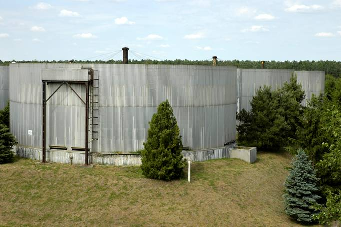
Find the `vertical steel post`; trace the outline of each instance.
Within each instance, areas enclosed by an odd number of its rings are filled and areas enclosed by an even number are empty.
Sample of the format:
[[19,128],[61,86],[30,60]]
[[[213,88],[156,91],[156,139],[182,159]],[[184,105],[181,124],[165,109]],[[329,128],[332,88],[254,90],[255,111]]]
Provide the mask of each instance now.
[[43,121],[42,128],[42,141],[43,145],[42,156],[42,162],[45,163],[46,161],[46,82],[43,81],[42,83],[43,87],[42,100],[43,107],[42,112],[42,117]]
[[124,47],[122,48],[123,54],[123,64],[128,64],[128,54],[129,48],[128,47]]
[[89,165],[88,150],[88,143],[89,123],[89,82],[87,82],[85,83],[86,89],[86,99],[85,116],[85,165]]

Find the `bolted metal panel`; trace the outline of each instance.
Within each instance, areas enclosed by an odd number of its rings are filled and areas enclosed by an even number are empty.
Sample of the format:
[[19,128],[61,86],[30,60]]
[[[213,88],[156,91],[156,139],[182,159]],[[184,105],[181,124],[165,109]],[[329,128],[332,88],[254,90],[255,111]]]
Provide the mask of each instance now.
[[1,110],[6,106],[9,99],[9,67],[7,66],[0,66],[0,110]]
[[[237,80],[237,71],[235,67],[189,66],[147,65],[71,64],[12,64],[10,68],[11,76],[10,80],[11,92],[10,96],[11,106],[11,131],[17,138],[20,145],[35,147],[41,147],[42,131],[41,127],[42,117],[42,80],[45,73],[67,70],[70,78],[77,78],[77,70],[84,68],[92,68],[99,73],[99,117],[96,121],[98,125],[98,139],[96,147],[99,152],[126,151],[135,151],[143,148],[143,143],[146,139],[150,120],[160,103],[168,99],[172,106],[180,129],[184,146],[188,146],[195,149],[203,148],[220,147],[225,143],[235,140],[236,135],[235,114],[236,110]],[[65,146],[69,148],[73,146],[83,146],[85,138],[84,131],[84,123],[85,111],[84,105],[68,86],[63,85],[47,103],[47,146],[52,144]],[[72,85],[75,91],[85,100],[86,91],[84,86]],[[49,97],[57,88],[59,84],[48,84],[46,97]],[[27,130],[32,130],[31,136]]]

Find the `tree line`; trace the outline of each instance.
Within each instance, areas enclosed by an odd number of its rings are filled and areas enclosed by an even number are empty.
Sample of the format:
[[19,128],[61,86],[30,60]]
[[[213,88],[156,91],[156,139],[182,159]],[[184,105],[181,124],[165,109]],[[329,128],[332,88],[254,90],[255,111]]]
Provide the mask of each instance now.
[[[295,70],[318,71],[324,71],[328,74],[332,75],[335,77],[341,77],[341,61],[310,61],[306,60],[304,61],[265,61],[264,68],[267,69],[291,69]],[[130,59],[128,64],[153,64],[176,65],[212,65],[212,60],[189,60],[185,59],[165,60],[160,60],[142,59],[140,60]],[[8,65],[12,62],[23,63],[69,63],[94,64],[122,64],[121,60],[112,60],[67,60],[39,61],[35,60],[31,61],[0,61],[0,65]],[[239,68],[248,69],[261,69],[262,67],[261,61],[241,60],[218,60],[217,66],[235,66]]]

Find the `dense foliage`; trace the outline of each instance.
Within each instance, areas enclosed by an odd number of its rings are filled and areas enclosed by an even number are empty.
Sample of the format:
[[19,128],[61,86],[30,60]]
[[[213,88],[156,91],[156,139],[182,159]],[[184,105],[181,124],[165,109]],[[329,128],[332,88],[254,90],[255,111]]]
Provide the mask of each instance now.
[[251,106],[252,108],[250,112],[243,110],[236,116],[240,123],[237,127],[238,135],[238,143],[242,145],[251,145],[267,149],[273,149],[289,145],[290,141],[296,138],[296,131],[300,124],[299,119],[303,112],[303,108],[301,103],[305,96],[303,91],[301,85],[297,84],[297,80],[296,76],[292,76],[289,83],[285,83],[283,87],[276,90],[272,91],[270,87],[265,87],[258,89],[251,102]]
[[312,217],[318,213],[313,207],[318,201],[321,197],[319,196],[318,179],[312,164],[308,157],[303,150],[300,149],[297,154],[292,163],[292,168],[289,175],[286,180],[285,185],[285,192],[284,196],[285,200],[285,212],[292,218],[299,222],[308,223],[314,222],[314,217]]
[[147,140],[144,144],[144,150],[141,151],[142,162],[141,169],[146,177],[154,179],[166,180],[167,181],[180,178],[182,176],[185,163],[182,154],[182,143],[179,128],[171,106],[167,100],[159,105],[157,111],[153,116],[150,123],[150,127],[148,131],[148,136]]
[[7,104],[7,106],[2,110],[0,110],[0,164],[11,162],[13,161],[14,157],[14,155],[12,151],[12,147],[16,144],[16,140],[14,136],[10,133],[9,126],[9,104]]
[[[340,226],[341,222],[341,189],[340,189],[333,192],[330,190],[327,191],[326,204],[324,205],[318,205],[314,208],[320,212],[318,214],[313,217],[318,220],[319,220],[320,224],[324,224],[331,225],[333,221],[338,221]],[[334,225],[337,226],[339,225]]]
[[2,110],[0,110],[0,124],[3,124],[7,126],[8,129],[10,126],[10,113],[9,102],[8,102],[6,107]]
[[0,124],[0,164],[6,163],[13,162],[14,156],[13,152],[12,151],[12,147],[16,144],[16,140],[12,134],[10,133],[9,129],[6,125],[2,124]]
[[341,184],[341,142],[340,138],[341,134],[341,80],[327,75],[325,87],[325,96],[313,97],[301,116],[301,125],[297,131],[297,139],[292,146],[304,148],[312,161],[314,162],[317,175],[320,179],[320,183],[324,199],[327,203],[319,206],[320,214],[316,216],[320,223],[322,224],[337,220],[341,220],[340,202]]
[[[323,71],[336,77],[341,76],[341,62],[337,61],[277,61],[265,61],[265,69],[283,69],[306,70],[311,71],[315,70],[319,71]],[[154,60],[146,59],[136,60],[132,59],[128,61],[131,64],[154,64],[183,65],[212,65],[212,60],[183,60],[179,59],[173,60]],[[240,68],[251,69],[259,69],[262,68],[261,61],[239,60],[219,60],[218,63],[219,66],[235,66]],[[122,61],[118,60],[114,60],[71,60],[71,62],[76,63],[91,63],[114,64],[122,64]],[[16,61],[19,63],[69,63],[69,60],[49,61],[39,61],[35,60],[33,61]],[[8,61],[2,62],[0,61],[0,65],[8,65],[12,61]]]

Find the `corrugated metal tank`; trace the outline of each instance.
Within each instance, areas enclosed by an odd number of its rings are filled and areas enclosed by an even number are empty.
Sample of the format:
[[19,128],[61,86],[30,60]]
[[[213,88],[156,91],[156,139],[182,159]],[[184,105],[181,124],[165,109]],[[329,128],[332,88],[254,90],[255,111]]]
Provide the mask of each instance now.
[[[67,70],[70,77],[77,77],[81,68],[92,68],[99,76],[99,141],[93,144],[93,150],[105,153],[116,151],[135,151],[143,148],[143,143],[146,139],[150,121],[159,103],[168,99],[173,108],[181,133],[184,146],[188,146],[195,149],[204,148],[221,147],[225,143],[235,140],[236,132],[235,118],[236,106],[236,84],[237,70],[233,67],[193,66],[169,65],[120,65],[98,64],[85,65],[75,64],[11,64],[10,72],[11,131],[17,138],[20,145],[41,148],[42,140],[42,72],[57,70]],[[47,145],[79,146],[84,147],[85,138],[84,127],[85,109],[84,105],[68,86],[63,85],[47,103]],[[80,85],[71,85],[74,89],[85,101],[85,87]],[[58,88],[58,84],[48,84],[47,89],[47,98]]]
[[237,111],[244,109],[250,112],[251,108],[250,102],[258,89],[264,86],[271,86],[272,90],[279,88],[283,86],[285,82],[289,82],[292,75],[297,75],[297,82],[301,84],[302,88],[305,92],[306,96],[302,103],[303,105],[307,105],[307,100],[310,100],[313,94],[317,95],[324,92],[325,80],[325,72],[319,71],[301,71],[274,69],[237,69],[237,79],[238,83],[237,88]]
[[289,81],[294,71],[293,70],[269,69],[238,69],[238,96],[238,111],[244,109],[250,112],[251,108],[250,102],[258,89],[264,86],[271,86],[272,89],[276,89],[282,86],[285,82]]
[[313,95],[317,96],[321,94],[324,94],[325,86],[325,72],[323,71],[294,71],[297,76],[297,82],[301,84],[306,96],[304,101],[303,102],[304,105],[307,105],[307,101],[311,99]]
[[6,106],[9,99],[9,67],[7,66],[0,66],[0,110],[1,110]]

